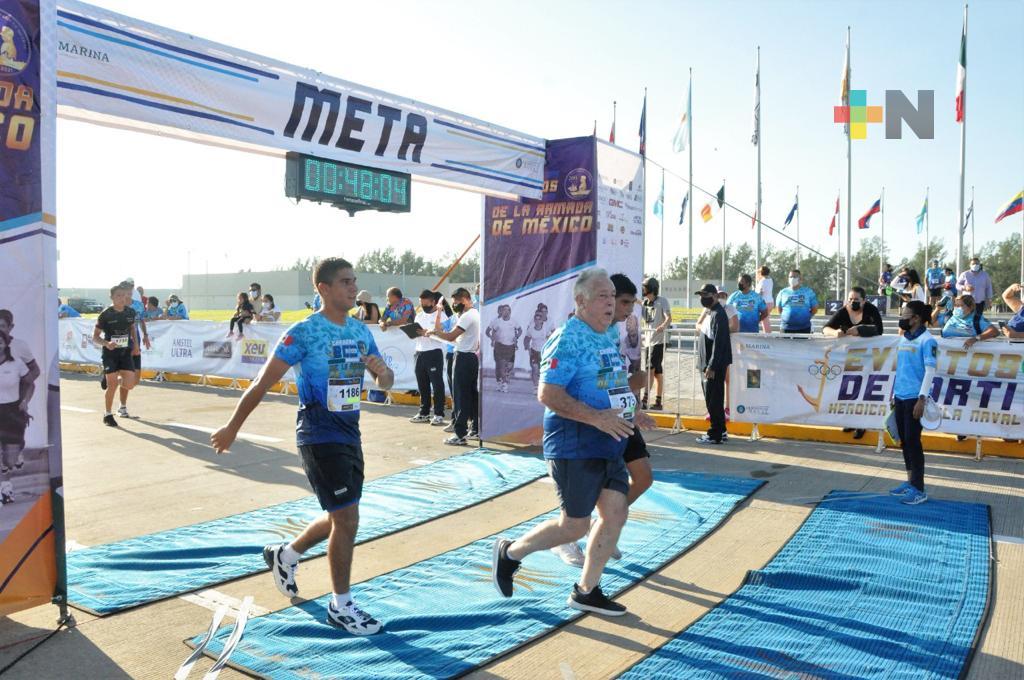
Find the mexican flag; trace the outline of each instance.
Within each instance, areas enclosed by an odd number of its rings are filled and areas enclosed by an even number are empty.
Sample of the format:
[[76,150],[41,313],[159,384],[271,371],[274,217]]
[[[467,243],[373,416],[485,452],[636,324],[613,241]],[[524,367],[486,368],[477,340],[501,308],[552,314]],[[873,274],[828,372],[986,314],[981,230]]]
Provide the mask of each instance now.
[[966,77],[966,32],[967,20],[965,7],[964,25],[962,36],[961,47],[957,71],[956,117],[956,122],[963,123],[965,116],[965,99]]

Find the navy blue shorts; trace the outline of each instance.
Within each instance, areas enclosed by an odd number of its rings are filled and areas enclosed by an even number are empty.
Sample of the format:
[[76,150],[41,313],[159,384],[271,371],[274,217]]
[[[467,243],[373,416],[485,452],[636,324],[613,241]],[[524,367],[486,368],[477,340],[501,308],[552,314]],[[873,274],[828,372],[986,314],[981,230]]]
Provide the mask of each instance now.
[[364,478],[363,458],[360,446],[336,443],[323,443],[298,447],[303,468],[322,508],[329,512],[335,511],[358,502],[361,497]]
[[555,484],[561,507],[568,517],[575,518],[591,517],[601,493],[606,487],[626,495],[629,488],[629,475],[622,456],[611,458],[564,459],[548,459],[549,474]]

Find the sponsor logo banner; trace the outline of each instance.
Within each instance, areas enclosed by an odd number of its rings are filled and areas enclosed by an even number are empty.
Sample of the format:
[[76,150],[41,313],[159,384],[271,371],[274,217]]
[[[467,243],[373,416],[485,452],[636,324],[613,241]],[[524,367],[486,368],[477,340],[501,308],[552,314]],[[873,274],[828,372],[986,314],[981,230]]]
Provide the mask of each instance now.
[[[808,424],[881,430],[889,411],[894,382],[899,338],[895,336],[856,339],[790,338],[749,338],[736,334],[733,341],[734,362],[730,370],[730,398],[734,420],[747,422]],[[965,350],[962,339],[938,339],[937,371],[929,392],[944,416],[937,431],[961,435],[977,435],[1016,439],[1024,438],[1024,344],[997,340],[980,342]]]

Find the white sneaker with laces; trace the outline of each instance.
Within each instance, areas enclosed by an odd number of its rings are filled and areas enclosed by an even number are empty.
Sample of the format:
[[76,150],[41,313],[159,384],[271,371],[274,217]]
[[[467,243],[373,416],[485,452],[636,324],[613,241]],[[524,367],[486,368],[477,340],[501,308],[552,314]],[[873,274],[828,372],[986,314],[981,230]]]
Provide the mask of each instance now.
[[558,556],[562,561],[571,566],[578,567],[582,567],[584,563],[585,559],[584,553],[577,542],[572,542],[566,544],[560,545],[550,549],[550,551]]
[[422,415],[418,414],[409,419],[409,422],[414,423],[426,423],[430,421],[430,415]]
[[453,433],[455,428],[455,426],[454,422],[450,422],[443,430],[443,432],[449,433]]
[[126,406],[122,404],[118,409],[117,413],[118,417],[129,418],[130,416]]
[[355,605],[350,599],[343,608],[336,609],[333,602],[329,603],[326,622],[333,626],[341,628],[353,635],[366,636],[378,633],[382,627],[381,623]]
[[440,426],[445,424],[444,420],[442,416],[434,416],[430,421],[430,426]]
[[295,576],[298,564],[288,564],[282,558],[282,552],[285,544],[265,546],[263,550],[263,557],[269,568],[276,587],[282,595],[289,598],[296,597],[298,592]]
[[455,446],[463,446],[468,444],[466,438],[458,436],[454,434],[452,436],[444,440],[443,439],[443,444]]

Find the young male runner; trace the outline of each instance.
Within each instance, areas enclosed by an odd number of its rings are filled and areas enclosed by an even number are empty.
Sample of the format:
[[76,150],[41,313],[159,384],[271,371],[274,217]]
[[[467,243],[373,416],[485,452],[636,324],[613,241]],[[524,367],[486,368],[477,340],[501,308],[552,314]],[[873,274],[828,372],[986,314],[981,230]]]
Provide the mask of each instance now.
[[[654,483],[649,452],[639,429],[652,429],[655,425],[652,418],[642,411],[638,411],[634,418],[634,428],[628,439],[623,456],[630,478],[627,502],[629,506],[646,491]],[[609,339],[618,345],[625,366],[630,367],[626,352],[628,339],[624,331],[625,322],[633,315],[633,310],[637,300],[637,288],[629,278],[622,274],[615,274],[610,277],[616,291],[614,319],[608,331]],[[577,541],[551,548],[567,564],[583,567],[584,562],[584,554]],[[646,382],[646,375],[641,369],[629,374],[629,386],[636,398]],[[614,559],[620,559],[621,555],[616,547],[611,556]]]
[[371,373],[379,389],[390,390],[394,379],[365,324],[349,315],[358,291],[351,264],[342,258],[331,257],[317,263],[312,280],[323,302],[322,309],[290,327],[278,342],[273,355],[239,401],[229,422],[210,437],[216,453],[227,453],[244,422],[272,385],[279,382],[291,366],[295,368],[300,402],[296,429],[297,443],[304,470],[325,514],[308,525],[291,543],[265,547],[263,553],[279,592],[290,598],[298,595],[295,574],[301,554],[326,539],[333,591],[326,621],[355,635],[371,635],[381,630],[382,624],[355,605],[350,589],[352,554],[358,526],[364,467],[359,426],[360,398],[365,370]]
[[561,503],[561,517],[540,524],[516,540],[500,537],[495,542],[493,552],[493,581],[501,596],[512,597],[515,574],[526,555],[580,539],[591,528],[591,514],[596,506],[599,518],[592,530],[582,571],[567,601],[571,608],[614,616],[625,614],[625,607],[604,596],[599,585],[603,569],[614,549],[628,514],[629,477],[623,458],[626,442],[634,428],[631,419],[638,408],[617,343],[609,338],[608,331],[615,314],[615,288],[605,271],[594,267],[581,273],[574,286],[575,314],[553,334],[544,347],[539,399],[546,407],[544,418],[544,454]]
[[[141,335],[141,344],[145,345],[147,350],[151,348],[151,344],[146,323],[145,305],[142,300],[141,288],[135,288],[133,279],[129,278],[122,282],[121,286],[128,289],[131,295],[130,307],[135,311],[136,321],[136,340],[132,345],[131,355],[135,376],[134,385],[138,385],[141,381],[141,372],[142,364],[141,347],[138,339]],[[122,384],[119,390],[119,399],[120,405],[117,413],[118,417],[127,418],[131,417],[127,409],[128,396],[131,389]]]
[[[138,347],[139,342],[135,311],[130,305],[131,291],[123,284],[119,284],[111,288],[110,293],[112,304],[101,312],[94,328],[93,343],[102,346],[102,364],[103,368],[105,409],[103,419],[104,424],[111,427],[119,427],[112,413],[114,397],[120,386],[125,395],[135,386],[136,376],[135,363],[132,357],[134,347]],[[123,409],[123,417],[127,415],[127,410]]]

